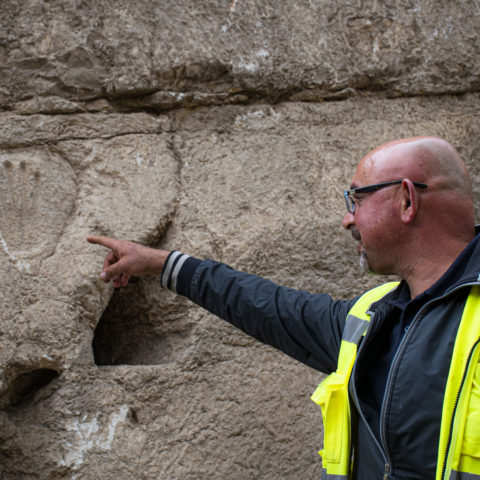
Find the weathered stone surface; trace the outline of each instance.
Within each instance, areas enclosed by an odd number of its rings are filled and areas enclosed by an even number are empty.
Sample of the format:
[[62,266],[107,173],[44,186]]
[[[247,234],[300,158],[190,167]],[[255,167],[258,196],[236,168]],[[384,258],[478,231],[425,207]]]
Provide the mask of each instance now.
[[[74,102],[98,97],[118,98],[126,94],[148,95],[138,103],[161,109],[174,106],[206,93],[220,95],[220,99],[210,98],[222,102],[222,95],[245,91],[248,95],[275,98],[292,95],[297,99],[316,99],[361,90],[381,90],[393,95],[471,91],[479,88],[479,34],[474,14],[475,3],[426,0],[419,2],[407,0],[365,2],[348,0],[313,2],[305,0],[294,2],[235,0],[137,2],[134,9],[128,0],[112,3],[108,1],[77,0],[73,2],[53,2],[4,0],[0,20],[0,104],[11,107],[35,97],[61,97],[61,101],[46,100],[40,110],[75,112]],[[149,95],[158,91],[160,98]]]
[[[0,159],[2,171],[1,197],[2,203],[2,233],[0,253],[0,293],[4,331],[0,356],[5,373],[0,391],[5,393],[2,403],[7,405],[18,376],[43,368],[49,368],[59,373],[72,363],[91,363],[91,349],[92,329],[106,302],[106,291],[91,281],[98,271],[94,264],[102,261],[102,254],[85,248],[85,232],[94,231],[107,233],[120,232],[126,237],[131,231],[124,227],[130,224],[137,225],[132,238],[148,243],[161,235],[175,210],[178,166],[167,140],[161,135],[126,135],[109,140],[85,140],[78,145],[69,141],[56,146],[6,150]],[[121,214],[116,210],[122,205]]]
[[127,2],[5,0],[0,10],[0,367],[0,470],[2,480],[59,479],[278,479],[319,478],[322,464],[315,452],[321,447],[320,411],[308,400],[321,375],[254,341],[185,300],[160,289],[157,278],[133,279],[128,287],[114,293],[98,279],[105,250],[85,243],[87,234],[106,234],[183,251],[199,257],[212,257],[292,287],[330,293],[337,298],[350,297],[381,280],[360,275],[352,239],[339,226],[345,209],[342,194],[359,158],[374,147],[393,138],[426,134],[444,136],[459,149],[472,174],[477,212],[480,198],[478,32],[471,2],[426,1],[326,2],[181,1]]
[[[157,134],[170,131],[169,119],[165,117],[157,117],[144,113],[133,113],[128,115],[113,113],[108,114],[100,113],[92,114],[92,113],[67,116],[63,115],[54,116],[41,114],[28,116],[6,113],[1,116],[2,124],[2,135],[0,139],[0,148],[6,149],[32,145],[54,144],[60,141],[72,140],[105,139],[133,134]],[[83,161],[85,154],[81,156]]]

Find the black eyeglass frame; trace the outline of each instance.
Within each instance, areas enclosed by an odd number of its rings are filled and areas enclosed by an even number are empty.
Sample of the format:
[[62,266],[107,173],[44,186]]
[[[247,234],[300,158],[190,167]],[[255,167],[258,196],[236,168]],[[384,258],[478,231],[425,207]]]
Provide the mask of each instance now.
[[[397,184],[401,184],[404,180],[397,180],[395,181],[384,182],[356,188],[348,190],[344,190],[344,196],[346,204],[347,211],[353,215],[356,209],[356,205],[352,197],[356,195],[372,193],[380,189],[393,185]],[[415,187],[422,189],[426,189],[429,185],[427,184],[416,182],[412,182]]]

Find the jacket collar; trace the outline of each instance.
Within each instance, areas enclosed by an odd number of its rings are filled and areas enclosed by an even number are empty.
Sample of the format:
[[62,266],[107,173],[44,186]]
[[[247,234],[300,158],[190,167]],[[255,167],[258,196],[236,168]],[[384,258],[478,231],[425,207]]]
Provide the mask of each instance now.
[[480,283],[480,225],[476,225],[475,228],[476,232],[476,236],[459,256],[452,266],[453,268],[455,266],[461,270],[461,274],[448,290],[451,290],[463,284]]

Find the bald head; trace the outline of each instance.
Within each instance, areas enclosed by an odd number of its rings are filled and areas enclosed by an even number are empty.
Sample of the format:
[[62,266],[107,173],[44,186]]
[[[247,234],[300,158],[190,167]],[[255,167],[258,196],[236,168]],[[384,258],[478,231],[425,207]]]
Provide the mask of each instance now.
[[356,181],[361,185],[383,182],[391,180],[401,180],[408,179],[412,181],[428,184],[428,188],[421,197],[421,206],[416,213],[416,218],[429,223],[440,231],[465,238],[473,236],[474,218],[474,211],[472,190],[470,178],[466,167],[455,148],[445,140],[435,137],[413,137],[390,142],[379,147],[364,157],[358,166],[355,176]]
[[431,189],[456,191],[460,196],[472,197],[471,183],[467,169],[455,148],[445,140],[435,137],[414,137],[390,142],[379,147],[370,153],[361,161],[359,168],[363,167],[369,172],[375,175],[390,176],[394,178],[409,178],[415,181],[429,184]]

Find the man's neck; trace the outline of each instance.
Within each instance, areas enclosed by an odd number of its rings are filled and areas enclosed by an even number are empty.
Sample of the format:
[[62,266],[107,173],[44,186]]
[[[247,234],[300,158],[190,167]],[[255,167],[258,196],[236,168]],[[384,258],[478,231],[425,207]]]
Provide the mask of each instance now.
[[409,286],[412,299],[425,291],[437,282],[446,272],[463,250],[465,249],[469,242],[458,242],[454,245],[444,246],[444,248],[432,248],[426,256],[417,257],[412,259],[409,269],[402,276]]

